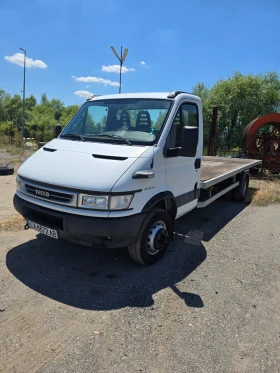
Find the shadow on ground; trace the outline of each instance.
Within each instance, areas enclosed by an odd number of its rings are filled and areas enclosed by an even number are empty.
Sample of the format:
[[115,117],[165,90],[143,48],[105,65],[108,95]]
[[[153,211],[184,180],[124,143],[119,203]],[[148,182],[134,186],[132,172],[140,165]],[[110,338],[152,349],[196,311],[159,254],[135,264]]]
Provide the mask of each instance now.
[[177,220],[175,228],[176,233],[174,240],[164,258],[159,262],[151,266],[142,266],[131,261],[125,249],[95,249],[67,242],[54,240],[38,233],[37,238],[13,248],[7,253],[6,262],[8,268],[12,274],[28,287],[52,299],[74,307],[92,310],[109,310],[122,308],[127,306],[134,307],[147,307],[153,305],[153,295],[160,290],[169,287],[191,307],[203,307],[203,302],[198,295],[186,292],[182,293],[177,289],[176,284],[184,279],[198,267],[207,257],[206,251],[201,241],[208,241],[247,205],[222,201],[218,201],[211,206],[202,210],[196,210],[184,217]]

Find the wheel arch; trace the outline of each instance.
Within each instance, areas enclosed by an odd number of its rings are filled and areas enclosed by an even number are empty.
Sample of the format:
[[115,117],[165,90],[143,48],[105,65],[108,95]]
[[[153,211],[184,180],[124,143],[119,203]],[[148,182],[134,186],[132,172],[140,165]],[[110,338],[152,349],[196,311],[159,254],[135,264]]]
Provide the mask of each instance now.
[[154,208],[160,208],[165,211],[169,213],[173,221],[173,223],[177,214],[177,206],[176,201],[174,196],[171,192],[165,191],[167,192],[162,192],[157,194],[150,199],[145,205],[142,210],[142,212],[146,213]]

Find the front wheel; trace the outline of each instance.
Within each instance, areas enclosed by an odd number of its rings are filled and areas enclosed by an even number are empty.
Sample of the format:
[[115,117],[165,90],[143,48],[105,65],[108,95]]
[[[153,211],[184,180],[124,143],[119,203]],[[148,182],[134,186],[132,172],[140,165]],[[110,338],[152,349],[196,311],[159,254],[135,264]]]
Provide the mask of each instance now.
[[132,259],[142,264],[152,264],[159,260],[164,254],[169,244],[172,234],[172,223],[170,215],[165,211],[157,208],[153,210],[148,214],[143,223],[141,228],[136,242],[128,247],[129,254]]

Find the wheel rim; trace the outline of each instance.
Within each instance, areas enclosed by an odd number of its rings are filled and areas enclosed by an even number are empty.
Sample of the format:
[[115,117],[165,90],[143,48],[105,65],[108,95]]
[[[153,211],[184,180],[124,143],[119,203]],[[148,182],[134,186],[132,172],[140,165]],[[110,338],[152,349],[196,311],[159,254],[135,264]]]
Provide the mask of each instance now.
[[151,228],[148,234],[146,244],[147,251],[150,255],[154,255],[158,254],[161,250],[163,250],[167,247],[169,240],[169,235],[168,231],[164,222],[160,221],[157,221]]

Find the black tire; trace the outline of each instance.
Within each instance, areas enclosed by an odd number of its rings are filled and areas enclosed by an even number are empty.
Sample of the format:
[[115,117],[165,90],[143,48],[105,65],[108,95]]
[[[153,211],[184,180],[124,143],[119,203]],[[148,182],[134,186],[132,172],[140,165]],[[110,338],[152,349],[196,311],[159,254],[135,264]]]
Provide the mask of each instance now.
[[142,264],[147,265],[152,264],[156,262],[161,259],[165,252],[168,247],[172,234],[172,221],[170,215],[166,211],[156,208],[150,212],[144,220],[139,233],[137,241],[133,244],[128,247],[129,254],[132,259]]
[[242,183],[236,188],[233,191],[233,197],[235,201],[244,201],[245,198],[248,190],[249,180],[249,174],[247,174],[243,179]]
[[5,166],[7,167],[0,166],[0,175],[4,176],[8,175],[12,175],[14,172],[14,168],[10,166]]

